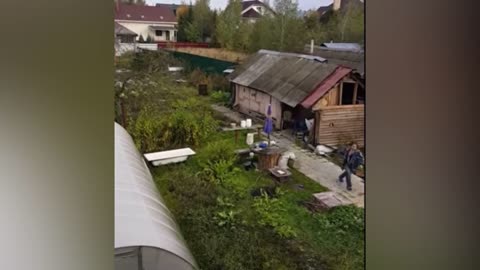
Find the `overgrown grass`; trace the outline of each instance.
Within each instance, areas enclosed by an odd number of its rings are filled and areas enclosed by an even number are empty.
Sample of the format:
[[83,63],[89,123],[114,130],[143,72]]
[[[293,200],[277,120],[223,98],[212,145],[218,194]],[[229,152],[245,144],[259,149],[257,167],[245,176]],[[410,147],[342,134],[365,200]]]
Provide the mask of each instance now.
[[[313,194],[327,190],[293,168],[291,180],[284,184],[275,184],[271,176],[264,172],[247,171],[242,168],[242,160],[234,154],[233,150],[247,147],[245,141],[246,131],[242,131],[236,144],[233,132],[210,131],[193,147],[197,154],[188,159],[185,163],[151,168],[154,179],[168,207],[173,214],[189,247],[201,269],[249,269],[363,269],[363,219],[363,210],[355,207],[343,207],[324,213],[312,213],[301,204],[311,199]],[[146,105],[157,107],[155,111],[160,119],[168,119],[178,110],[195,115],[208,115],[215,118],[219,117],[209,107],[212,101],[210,97],[198,96],[196,90],[187,86],[173,83],[169,77],[161,74],[150,74],[142,85],[151,86],[141,86],[144,96],[131,98],[128,103],[133,126],[138,119],[134,113]],[[270,196],[258,196],[259,190],[274,190],[277,185],[276,192]],[[189,144],[185,141],[177,141],[176,146],[180,147]],[[229,120],[218,118],[221,125],[227,125]],[[189,96],[197,101],[188,101]]]

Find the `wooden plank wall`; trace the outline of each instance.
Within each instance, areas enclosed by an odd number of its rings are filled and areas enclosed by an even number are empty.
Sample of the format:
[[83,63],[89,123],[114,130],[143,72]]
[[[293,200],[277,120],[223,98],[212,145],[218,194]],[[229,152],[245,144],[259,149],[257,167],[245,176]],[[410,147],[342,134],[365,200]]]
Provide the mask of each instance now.
[[315,130],[316,136],[316,144],[335,145],[344,144],[354,140],[360,147],[364,147],[364,105],[345,105],[341,106],[330,106],[322,108],[316,111]]
[[340,84],[337,83],[334,87],[327,92],[316,104],[312,106],[312,110],[316,111],[317,110],[323,107],[331,106],[335,106],[339,104],[339,92]]

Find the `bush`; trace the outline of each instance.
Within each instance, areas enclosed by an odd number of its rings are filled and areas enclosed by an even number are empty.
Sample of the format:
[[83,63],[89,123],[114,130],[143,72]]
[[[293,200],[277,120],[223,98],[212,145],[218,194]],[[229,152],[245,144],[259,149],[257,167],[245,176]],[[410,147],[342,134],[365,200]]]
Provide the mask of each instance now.
[[190,73],[189,77],[189,81],[192,85],[196,87],[197,86],[200,84],[208,84],[208,79],[206,74],[199,69],[197,68]]
[[237,156],[234,152],[235,148],[232,144],[226,141],[218,141],[214,142],[210,142],[202,151],[197,157],[201,166],[205,167],[204,165],[209,161],[213,162],[226,161],[230,162],[230,160],[232,164],[237,160]]
[[[253,205],[255,209],[259,215],[259,224],[264,225],[271,226],[275,231],[277,233],[282,237],[288,238],[296,236],[296,233],[292,227],[288,226],[285,217],[285,209],[282,202],[276,198],[270,198],[266,192],[262,190],[262,196],[256,197]],[[281,191],[277,191],[276,194],[281,195]]]
[[129,132],[133,138],[137,148],[142,152],[148,152],[153,151],[158,149],[159,145],[159,133],[163,124],[163,123],[153,108],[148,106],[142,109],[137,118],[136,121],[130,123],[129,128]]
[[161,71],[167,72],[167,66],[177,66],[181,65],[181,62],[172,57],[168,52],[160,51],[149,51],[145,50],[140,52],[136,53],[132,61],[131,68],[133,70],[139,72],[149,73]]
[[218,125],[217,121],[212,116],[210,113],[202,112],[194,113],[190,110],[184,109],[177,109],[168,116],[161,130],[162,134],[161,141],[165,147],[175,147],[196,146],[203,141],[217,129]]
[[217,74],[213,74],[208,77],[209,78],[209,82],[211,86],[211,90],[229,91],[230,87],[230,83],[225,76]]
[[210,94],[210,95],[212,99],[215,103],[226,104],[228,104],[230,100],[230,93],[228,92],[219,91],[215,91]]

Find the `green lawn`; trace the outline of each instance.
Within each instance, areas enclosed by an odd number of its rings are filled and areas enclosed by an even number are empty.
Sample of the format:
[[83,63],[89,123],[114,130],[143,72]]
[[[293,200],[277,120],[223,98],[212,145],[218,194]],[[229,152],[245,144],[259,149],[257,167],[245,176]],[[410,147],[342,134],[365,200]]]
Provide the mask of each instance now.
[[[303,206],[303,202],[312,199],[312,194],[327,190],[293,168],[291,180],[276,187],[268,173],[244,170],[240,159],[233,154],[234,149],[245,148],[245,131],[239,136],[239,140],[235,145],[233,132],[222,132],[217,129],[188,146],[195,150],[197,154],[191,157],[184,163],[151,168],[154,179],[164,200],[173,214],[192,253],[201,269],[249,269],[363,269],[364,251],[364,210],[355,206],[341,207],[325,213],[312,213]],[[194,88],[181,84],[173,84],[167,76],[151,74],[147,80],[155,82],[156,86],[150,87],[148,96],[131,98],[128,102],[132,105],[130,115],[135,115],[135,108],[140,109],[145,106],[143,102],[160,107],[156,112],[159,118],[167,119],[178,111],[173,104],[191,97],[198,100],[197,107],[186,110],[193,115],[208,113],[220,121],[219,126],[227,125],[229,121],[214,113],[208,106],[213,100],[208,97],[200,97]],[[273,191],[272,196],[262,195],[261,188]],[[132,127],[136,120],[131,116]],[[162,144],[159,149],[168,148]],[[140,137],[133,137],[138,142]]]

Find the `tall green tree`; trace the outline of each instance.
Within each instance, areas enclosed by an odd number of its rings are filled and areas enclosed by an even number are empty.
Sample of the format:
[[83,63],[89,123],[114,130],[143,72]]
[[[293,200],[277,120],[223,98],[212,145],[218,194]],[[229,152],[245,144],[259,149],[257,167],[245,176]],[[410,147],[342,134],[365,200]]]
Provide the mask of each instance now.
[[241,0],[230,0],[227,6],[223,12],[219,15],[216,26],[216,31],[217,39],[220,45],[225,48],[232,50],[234,49],[235,37],[237,31],[239,27],[241,20],[241,12],[242,8],[241,4]]
[[193,18],[191,24],[187,26],[187,36],[190,41],[196,41],[194,42],[204,41],[206,38],[211,36],[213,29],[211,22],[212,12],[209,6],[209,0],[197,0],[193,8]]
[[340,35],[340,40],[344,42],[356,42],[363,43],[364,37],[364,10],[362,6],[356,5],[351,1],[347,6],[345,12],[341,16],[338,27]]
[[297,37],[299,33],[295,32],[299,30],[299,24],[297,16],[298,12],[298,6],[297,1],[293,0],[275,0],[274,5],[276,14],[275,18],[276,24],[276,33],[278,37],[278,49],[283,50],[288,49],[287,43],[292,43],[287,41],[287,35],[289,39]]
[[183,42],[188,41],[187,34],[187,28],[192,22],[193,17],[192,12],[192,7],[191,3],[189,6],[182,4],[177,10],[178,29],[177,34],[177,40],[181,42]]
[[265,49],[278,50],[277,43],[275,42],[276,38],[275,27],[275,19],[265,16],[261,18],[254,24],[251,36],[250,37],[250,42],[248,47],[250,52],[254,52],[261,49]]

